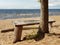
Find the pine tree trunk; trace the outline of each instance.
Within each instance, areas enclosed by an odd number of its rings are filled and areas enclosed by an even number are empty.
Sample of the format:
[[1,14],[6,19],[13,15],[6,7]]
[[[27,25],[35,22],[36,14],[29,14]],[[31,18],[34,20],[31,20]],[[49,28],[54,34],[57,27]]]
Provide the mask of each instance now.
[[41,0],[41,13],[40,24],[40,29],[45,33],[49,33],[49,32],[48,28],[49,30],[48,25],[48,0]]

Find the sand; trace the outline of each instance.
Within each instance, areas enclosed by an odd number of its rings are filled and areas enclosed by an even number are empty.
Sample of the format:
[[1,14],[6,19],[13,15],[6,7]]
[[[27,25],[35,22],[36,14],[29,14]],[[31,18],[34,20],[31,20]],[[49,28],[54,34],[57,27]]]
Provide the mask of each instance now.
[[[5,32],[1,32],[3,29],[9,29],[14,28],[14,23],[13,22],[17,20],[30,20],[34,19],[35,20],[39,20],[40,18],[39,17],[33,18],[26,18],[16,19],[12,19],[0,20],[0,41],[0,45],[60,45],[60,16],[49,16],[49,18],[53,19],[57,22],[54,23],[52,28],[50,28],[49,32],[50,30],[50,34],[46,34],[44,38],[42,40],[36,41],[34,39],[26,40],[19,42],[18,42],[14,44],[13,41],[14,35],[14,31]],[[35,32],[36,33],[38,29],[26,29],[28,30],[23,30],[22,35],[22,40],[23,38],[23,37],[29,34],[33,34],[32,33],[34,30]],[[35,25],[33,26],[27,26],[30,27],[38,27],[40,25]]]

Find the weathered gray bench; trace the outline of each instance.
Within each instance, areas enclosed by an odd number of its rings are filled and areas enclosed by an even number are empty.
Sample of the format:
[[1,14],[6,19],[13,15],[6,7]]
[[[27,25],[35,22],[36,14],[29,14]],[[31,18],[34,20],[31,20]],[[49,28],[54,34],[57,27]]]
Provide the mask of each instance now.
[[[32,25],[39,24],[40,22],[41,21],[33,20],[30,20],[26,21],[16,21],[14,22],[15,26],[14,33],[15,38],[14,36],[14,42],[13,40],[14,43],[21,40],[21,38],[23,26]],[[56,21],[52,20],[48,20],[50,21],[48,22],[52,28],[52,24]]]

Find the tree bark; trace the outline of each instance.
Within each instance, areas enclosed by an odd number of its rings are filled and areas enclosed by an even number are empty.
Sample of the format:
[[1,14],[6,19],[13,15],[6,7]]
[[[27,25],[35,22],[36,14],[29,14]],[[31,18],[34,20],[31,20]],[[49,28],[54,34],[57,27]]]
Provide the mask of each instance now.
[[48,25],[48,0],[41,0],[41,15],[40,22],[40,26],[41,30],[45,33],[49,33],[49,32],[48,28],[49,30]]

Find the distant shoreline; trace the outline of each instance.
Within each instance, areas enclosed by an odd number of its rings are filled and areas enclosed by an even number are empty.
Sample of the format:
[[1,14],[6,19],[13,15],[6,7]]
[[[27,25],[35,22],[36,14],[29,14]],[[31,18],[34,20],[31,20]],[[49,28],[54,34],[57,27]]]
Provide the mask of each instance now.
[[[27,19],[34,18],[32,19],[39,18],[40,18],[40,16],[38,17],[32,17],[20,18],[12,18],[8,19],[10,18],[6,19],[0,19],[1,20],[12,20],[19,19],[17,20],[22,19]],[[60,17],[60,15],[54,15],[52,16],[48,16],[51,17]]]
[[[7,15],[3,16],[5,15],[0,15],[0,20],[12,19],[24,18],[35,18],[40,17],[40,15],[34,14],[22,14],[18,15],[20,14],[16,15],[11,15],[9,14]],[[60,15],[48,15],[51,16],[60,16]]]

